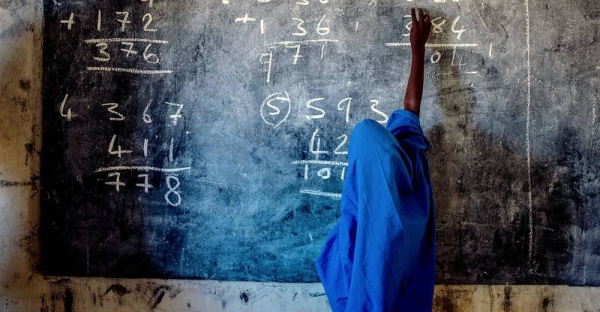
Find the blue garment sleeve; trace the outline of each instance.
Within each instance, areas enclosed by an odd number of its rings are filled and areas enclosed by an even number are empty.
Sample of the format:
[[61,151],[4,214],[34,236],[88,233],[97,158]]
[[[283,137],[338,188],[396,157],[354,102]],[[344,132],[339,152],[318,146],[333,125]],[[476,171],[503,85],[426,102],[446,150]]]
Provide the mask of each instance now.
[[386,128],[372,120],[365,120],[356,125],[351,135],[349,146],[348,165],[341,201],[342,216],[330,234],[316,264],[317,269],[332,308],[334,312],[353,311],[431,311],[435,276],[435,218],[428,163],[424,152],[431,147],[424,136],[417,116],[408,111],[398,110],[391,115]]
[[343,196],[356,203],[356,215],[358,220],[354,242],[353,263],[346,311],[395,311],[394,298],[398,296],[401,284],[409,269],[402,252],[404,236],[404,229],[399,215],[400,203],[399,193],[412,192],[411,161],[388,130],[373,120],[365,120],[357,125],[352,134],[349,149],[349,180],[345,184]]

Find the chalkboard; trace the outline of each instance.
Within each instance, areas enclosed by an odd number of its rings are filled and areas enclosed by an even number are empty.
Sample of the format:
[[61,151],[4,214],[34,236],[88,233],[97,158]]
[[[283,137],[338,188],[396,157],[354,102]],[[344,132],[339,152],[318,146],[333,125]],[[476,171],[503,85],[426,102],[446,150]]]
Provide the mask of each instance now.
[[416,4],[429,11],[434,26],[426,54],[426,78],[421,123],[434,149],[429,152],[435,193],[438,238],[437,283],[492,284],[496,283],[600,285],[600,168],[598,164],[598,127],[600,5],[594,0],[538,2],[438,0],[424,1],[344,0],[170,1],[162,0],[90,1],[44,0],[42,199],[42,271],[51,275],[183,278],[295,282],[318,282],[314,261],[340,214],[339,200],[347,163],[347,144],[353,126],[365,117],[384,123],[393,110],[401,108],[410,64],[409,7]]

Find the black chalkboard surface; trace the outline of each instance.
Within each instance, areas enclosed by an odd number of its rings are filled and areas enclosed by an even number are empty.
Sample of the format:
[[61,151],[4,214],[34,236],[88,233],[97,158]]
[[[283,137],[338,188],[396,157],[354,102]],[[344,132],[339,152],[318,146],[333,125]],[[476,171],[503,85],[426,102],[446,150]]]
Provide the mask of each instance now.
[[[384,123],[391,112],[401,107],[410,63],[408,38],[410,1],[350,0],[166,1],[159,0],[89,1],[45,0],[44,7],[42,198],[42,270],[49,275],[193,278],[228,280],[318,282],[314,264],[325,238],[339,218],[339,200],[346,168],[348,139],[353,126],[366,117]],[[434,149],[429,153],[436,197],[438,240],[437,283],[493,284],[498,283],[600,285],[600,190],[598,158],[598,102],[600,81],[597,60],[600,6],[592,0],[551,2],[434,0],[416,3],[428,10],[434,23],[427,53],[425,90],[421,121]]]

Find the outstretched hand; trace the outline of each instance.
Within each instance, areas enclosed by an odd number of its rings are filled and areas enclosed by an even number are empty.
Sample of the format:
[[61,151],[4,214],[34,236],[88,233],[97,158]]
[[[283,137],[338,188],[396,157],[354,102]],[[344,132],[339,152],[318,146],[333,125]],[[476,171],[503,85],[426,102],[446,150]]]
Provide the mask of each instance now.
[[412,112],[419,117],[423,90],[424,76],[424,67],[425,45],[429,37],[431,27],[431,23],[429,15],[423,13],[423,9],[419,9],[419,20],[417,20],[414,8],[411,8],[412,27],[410,33],[410,39],[412,51],[412,64],[405,97],[404,100],[404,109]]
[[410,33],[410,38],[411,46],[414,50],[416,48],[424,50],[425,44],[428,40],[431,28],[431,23],[429,15],[424,13],[422,9],[418,8],[419,15],[419,19],[416,18],[415,8],[411,8],[411,13],[412,27]]

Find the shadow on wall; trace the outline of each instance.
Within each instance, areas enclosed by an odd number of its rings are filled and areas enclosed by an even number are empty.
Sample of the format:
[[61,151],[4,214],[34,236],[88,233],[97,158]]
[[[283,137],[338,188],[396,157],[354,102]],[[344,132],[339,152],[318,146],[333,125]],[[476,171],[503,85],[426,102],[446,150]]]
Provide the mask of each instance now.
[[[599,176],[598,167],[593,167],[589,153],[577,150],[578,135],[573,127],[563,123],[559,125],[565,135],[556,138],[556,148],[561,157],[557,168],[550,167],[547,160],[531,160],[529,166],[527,154],[518,142],[527,142],[527,84],[510,88],[508,78],[500,74],[496,62],[483,57],[479,60],[485,72],[480,72],[489,82],[483,92],[515,95],[515,103],[509,103],[513,98],[505,97],[513,124],[505,124],[507,141],[501,141],[476,125],[477,118],[498,118],[492,114],[476,116],[475,108],[490,106],[493,113],[498,103],[482,103],[477,99],[476,86],[468,85],[450,57],[444,57],[437,65],[429,64],[434,71],[437,105],[442,115],[442,122],[429,130],[427,135],[433,147],[429,154],[435,196],[438,236],[437,283],[462,284],[543,284],[598,285],[600,280],[583,277],[577,263],[592,250],[579,247],[578,237],[573,235],[573,228],[588,229],[583,215],[591,194],[581,186],[582,174]],[[445,301],[437,295],[436,304]],[[586,167],[571,172],[572,167]],[[441,42],[449,42],[448,38],[441,38]],[[526,75],[519,80],[528,81]]]

